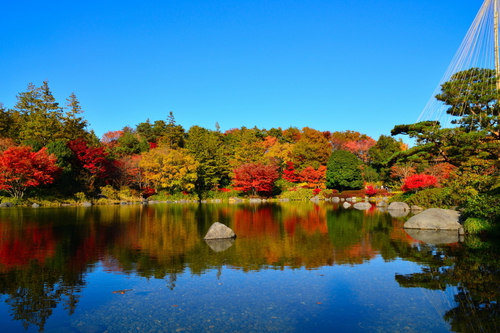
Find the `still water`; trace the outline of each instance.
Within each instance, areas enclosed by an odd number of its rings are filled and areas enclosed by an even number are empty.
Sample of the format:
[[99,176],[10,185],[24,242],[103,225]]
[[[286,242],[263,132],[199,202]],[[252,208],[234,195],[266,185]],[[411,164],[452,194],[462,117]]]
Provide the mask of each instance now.
[[[365,211],[343,208],[331,203],[292,202],[255,204],[171,204],[48,208],[0,208],[0,332],[62,332],[85,333],[118,332],[460,332],[500,332],[499,306],[500,278],[499,251],[496,244],[467,236],[464,242],[435,245],[413,239],[402,229],[403,221],[375,208]],[[211,224],[216,221],[226,224],[239,236],[233,242],[209,244],[202,239]]]

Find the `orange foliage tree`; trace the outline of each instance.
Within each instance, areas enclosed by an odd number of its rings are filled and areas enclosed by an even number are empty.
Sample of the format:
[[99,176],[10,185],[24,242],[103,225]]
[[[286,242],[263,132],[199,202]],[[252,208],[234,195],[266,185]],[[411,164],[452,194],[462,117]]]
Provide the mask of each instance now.
[[301,171],[298,176],[300,182],[307,183],[302,187],[309,188],[325,188],[326,174],[326,170],[327,170],[326,166],[322,165],[316,170],[312,166],[308,166]]

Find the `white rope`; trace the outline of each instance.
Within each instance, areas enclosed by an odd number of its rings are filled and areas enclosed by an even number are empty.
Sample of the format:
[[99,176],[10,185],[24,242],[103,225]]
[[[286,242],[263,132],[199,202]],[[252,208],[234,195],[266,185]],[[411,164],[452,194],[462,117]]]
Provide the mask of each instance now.
[[442,102],[437,100],[435,96],[441,92],[441,85],[450,80],[451,76],[456,73],[475,67],[484,68],[495,68],[494,41],[494,2],[498,4],[500,0],[485,0],[470,27],[466,35],[447,69],[426,105],[417,120],[417,122],[426,120],[439,121],[443,127],[451,127],[451,122],[455,117],[446,113],[448,107]]

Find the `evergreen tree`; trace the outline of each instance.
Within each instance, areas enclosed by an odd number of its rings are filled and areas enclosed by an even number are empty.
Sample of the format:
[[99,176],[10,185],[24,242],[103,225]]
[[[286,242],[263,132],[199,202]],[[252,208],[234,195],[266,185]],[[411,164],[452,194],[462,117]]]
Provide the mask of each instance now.
[[194,126],[189,129],[186,144],[186,148],[198,163],[197,172],[198,176],[196,184],[196,190],[200,193],[207,190],[212,190],[229,183],[229,172],[223,137],[221,133],[215,131],[211,131],[198,126]]
[[67,100],[66,108],[67,110],[65,114],[61,118],[63,126],[64,138],[69,141],[74,140],[78,138],[84,138],[89,139],[89,134],[86,130],[88,123],[84,118],[79,115],[84,112],[82,109],[79,101],[74,93],[72,93]]
[[63,130],[61,122],[62,113],[62,109],[56,101],[49,88],[47,81],[44,81],[41,87],[37,87],[30,83],[26,92],[20,93],[17,97],[18,101],[13,110],[18,114],[18,136],[20,141],[26,144],[45,146],[50,142],[58,139],[62,137]]
[[341,191],[353,189],[359,189],[363,187],[363,180],[361,168],[362,163],[361,160],[352,153],[341,150],[337,150],[332,152],[327,165],[326,180],[327,188]]

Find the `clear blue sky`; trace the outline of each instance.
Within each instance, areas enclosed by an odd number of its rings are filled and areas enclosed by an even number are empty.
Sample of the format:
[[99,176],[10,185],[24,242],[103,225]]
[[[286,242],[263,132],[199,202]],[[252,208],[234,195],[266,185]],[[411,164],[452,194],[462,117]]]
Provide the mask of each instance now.
[[172,110],[177,122],[187,130],[194,124],[213,130],[217,121],[223,131],[235,127],[310,127],[320,130],[338,131],[353,130],[378,138],[380,134],[389,134],[394,125],[415,122],[448,66],[483,1],[421,0],[327,0],[177,1],[94,1],[40,1],[4,0],[1,5],[0,34],[0,101],[8,108],[14,107],[17,93],[25,91],[29,81],[39,86],[46,79],[60,104],[73,92],[79,97],[86,118],[97,135],[149,120],[165,119]]

